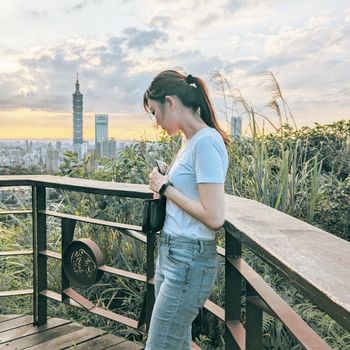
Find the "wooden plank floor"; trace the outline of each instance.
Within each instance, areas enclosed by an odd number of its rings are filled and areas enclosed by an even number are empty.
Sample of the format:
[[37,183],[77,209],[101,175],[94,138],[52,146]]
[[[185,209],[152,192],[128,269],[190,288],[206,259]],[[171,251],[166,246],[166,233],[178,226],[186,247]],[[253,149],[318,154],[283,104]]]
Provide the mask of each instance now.
[[34,350],[55,350],[68,349],[91,350],[141,350],[143,346],[113,335],[93,327],[86,327],[74,322],[57,318],[49,318],[47,324],[39,327],[33,326],[33,317],[20,315],[0,315],[0,350],[19,350],[23,349]]

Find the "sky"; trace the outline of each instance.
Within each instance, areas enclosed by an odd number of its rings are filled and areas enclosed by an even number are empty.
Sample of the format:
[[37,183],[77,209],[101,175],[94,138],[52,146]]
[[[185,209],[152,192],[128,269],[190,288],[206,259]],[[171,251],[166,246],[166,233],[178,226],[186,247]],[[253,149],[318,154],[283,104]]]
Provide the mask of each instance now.
[[[348,0],[162,0],[0,0],[0,32],[3,33],[0,44],[0,139],[72,139],[72,96],[78,71],[81,91],[84,95],[84,140],[94,139],[94,113],[109,113],[109,136],[118,139],[156,139],[157,133],[150,117],[142,109],[142,95],[154,76],[163,70],[181,67],[186,73],[204,78],[208,85],[220,123],[226,131],[229,126],[228,119],[233,112],[224,108],[224,100],[213,77],[218,72],[228,81],[234,95],[241,94],[257,111],[266,115],[277,124],[276,112],[266,106],[271,98],[268,79],[263,72],[272,72],[277,80],[298,127],[329,123],[350,117],[350,4]],[[249,121],[248,116],[243,114],[244,130]]]

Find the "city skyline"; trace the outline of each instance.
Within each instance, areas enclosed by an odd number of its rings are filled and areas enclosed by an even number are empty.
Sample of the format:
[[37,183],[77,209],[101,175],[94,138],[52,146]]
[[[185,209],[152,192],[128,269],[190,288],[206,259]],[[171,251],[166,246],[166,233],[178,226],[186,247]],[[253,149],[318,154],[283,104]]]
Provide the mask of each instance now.
[[[0,139],[72,139],[71,87],[78,71],[84,99],[84,140],[94,140],[94,114],[109,114],[110,137],[121,139],[157,138],[152,121],[142,108],[142,95],[153,77],[161,70],[182,67],[186,72],[203,77],[208,84],[221,125],[228,131],[223,109],[223,98],[218,95],[211,81],[213,71],[221,71],[233,88],[237,88],[260,111],[264,111],[271,95],[261,81],[261,72],[273,71],[299,127],[304,125],[311,126],[316,122],[324,124],[350,118],[349,85],[350,76],[348,48],[350,44],[350,6],[346,0],[331,1],[325,0],[304,2],[300,0],[293,2],[273,0],[219,0],[213,9],[211,1],[173,1],[164,3],[158,0],[149,1],[146,8],[142,0],[132,0],[117,2],[108,0],[44,1],[32,1],[5,0],[0,3],[0,29],[13,28],[3,39],[0,48]],[[243,131],[247,121],[243,118]],[[273,111],[267,111],[268,116],[273,115]]]

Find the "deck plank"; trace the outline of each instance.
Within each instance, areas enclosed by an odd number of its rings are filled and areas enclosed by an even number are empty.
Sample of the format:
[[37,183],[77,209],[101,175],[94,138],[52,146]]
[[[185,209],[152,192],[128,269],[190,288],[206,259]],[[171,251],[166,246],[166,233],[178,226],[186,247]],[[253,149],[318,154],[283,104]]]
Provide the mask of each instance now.
[[132,342],[120,337],[110,334],[105,331],[91,327],[85,327],[75,322],[58,318],[49,318],[46,324],[39,327],[33,325],[33,317],[22,315],[0,315],[0,325],[3,329],[0,332],[0,350],[20,350],[24,349],[33,350],[61,350],[65,349],[88,350],[139,350],[143,348],[142,344]]
[[85,327],[81,329],[68,334],[61,335],[61,336],[51,340],[34,346],[27,349],[34,350],[61,350],[65,349],[74,348],[75,349],[77,345],[91,339],[96,338],[102,335],[106,334],[106,332],[92,327]]
[[110,347],[108,347],[108,350],[138,350],[143,349],[143,346],[136,343],[134,343],[129,341],[125,341],[117,345]]
[[[9,330],[13,329],[33,323],[33,317],[31,316],[25,315],[18,318],[13,318],[4,322],[1,322],[0,325],[0,335],[1,333],[1,332],[5,332]],[[1,339],[1,334],[0,337]]]
[[74,349],[79,350],[103,350],[107,348],[109,349],[110,346],[117,345],[126,341],[124,338],[118,337],[110,334],[106,334],[98,338],[90,340],[86,342],[80,344]]
[[[6,343],[9,342],[34,334],[41,332],[45,330],[65,324],[70,323],[71,321],[60,319],[49,319],[47,323],[39,327],[35,326],[32,324],[23,325],[16,328],[13,328],[6,331],[0,333],[0,344]],[[0,348],[1,349],[4,347],[2,346]]]
[[62,324],[54,324],[51,319],[50,321],[52,328],[49,328],[41,330],[42,327],[37,327],[37,332],[31,335],[29,335],[7,342],[0,345],[0,350],[4,349],[11,350],[19,350],[34,346],[48,341],[57,338],[63,334],[67,334],[83,328],[83,326],[76,323],[71,323],[70,321],[66,321],[69,323],[63,323],[61,319]]
[[23,317],[23,315],[14,315],[10,314],[8,315],[0,315],[0,323],[3,322],[13,319],[21,317]]
[[33,325],[33,317],[24,315],[0,315],[0,325],[3,329],[0,333],[0,350],[61,350],[65,349],[86,350],[138,350],[143,349],[143,345],[139,343],[134,343],[123,338],[110,334],[105,331],[91,327],[86,327],[73,321],[56,318],[49,318],[46,324],[39,327]]

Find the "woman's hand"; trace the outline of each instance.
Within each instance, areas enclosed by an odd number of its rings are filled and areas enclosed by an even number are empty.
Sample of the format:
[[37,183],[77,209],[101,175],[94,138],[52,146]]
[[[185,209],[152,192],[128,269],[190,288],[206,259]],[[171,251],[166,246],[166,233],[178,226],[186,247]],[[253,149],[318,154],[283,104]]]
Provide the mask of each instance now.
[[164,175],[160,174],[157,168],[155,166],[149,176],[149,188],[154,192],[153,198],[157,199],[158,197],[159,199],[159,191],[163,184],[166,184],[164,183],[168,182],[168,175]]

